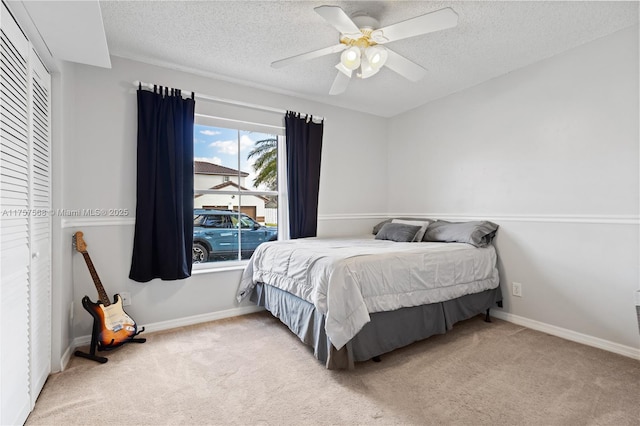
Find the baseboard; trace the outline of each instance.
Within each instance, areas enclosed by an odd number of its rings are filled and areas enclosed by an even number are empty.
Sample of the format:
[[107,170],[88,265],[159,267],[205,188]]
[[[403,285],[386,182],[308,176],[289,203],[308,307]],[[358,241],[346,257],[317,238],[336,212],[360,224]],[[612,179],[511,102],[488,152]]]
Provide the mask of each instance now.
[[221,319],[244,315],[262,311],[264,311],[264,308],[259,306],[247,306],[227,310],[192,316],[178,319],[159,322],[144,325],[146,332],[152,332],[165,330],[202,323]]
[[[67,347],[67,348],[62,355],[61,359],[60,360],[60,370],[58,371],[64,371],[68,365],[69,361],[70,361],[72,352],[74,351],[76,346],[75,347],[72,341],[72,344]],[[90,337],[89,339],[88,343],[89,341],[90,343]]]
[[519,325],[555,336],[568,340],[594,347],[635,359],[640,360],[640,349],[619,344],[606,340],[587,335],[570,330],[541,322],[516,315],[496,309],[491,309],[491,316]]
[[[601,349],[635,359],[640,360],[640,349],[622,345],[602,339],[516,315],[497,309],[492,309],[491,315],[496,318],[562,338],[572,341]],[[165,330],[248,314],[263,311],[264,307],[254,306],[248,306],[232,309],[153,323],[144,325],[146,333]],[[61,359],[61,372],[68,366],[72,352],[78,347],[88,345],[91,340],[91,335],[76,337],[70,346],[65,351]]]
[[[247,306],[227,310],[208,313],[170,320],[147,324],[138,324],[145,327],[145,332],[153,332],[171,329],[186,326],[212,321],[227,318],[263,311],[265,308],[258,306]],[[81,346],[89,345],[91,341],[91,336],[87,335],[78,337],[74,339],[70,348],[65,353],[68,359],[64,363],[64,355],[62,364],[66,365],[71,355],[72,351]]]

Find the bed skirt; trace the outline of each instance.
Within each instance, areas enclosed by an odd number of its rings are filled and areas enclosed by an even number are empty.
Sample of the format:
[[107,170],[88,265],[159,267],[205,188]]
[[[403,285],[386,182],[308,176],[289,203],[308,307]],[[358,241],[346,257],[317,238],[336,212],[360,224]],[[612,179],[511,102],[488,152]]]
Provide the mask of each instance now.
[[283,322],[303,342],[312,347],[316,358],[325,364],[328,369],[354,369],[354,363],[364,361],[437,334],[443,334],[452,328],[455,323],[485,312],[503,299],[500,287],[438,303],[404,308],[393,311],[374,313],[370,314],[371,321],[364,326],[355,337],[339,350],[332,345],[325,333],[325,316],[317,311],[314,305],[290,293],[263,283],[257,283],[249,299],[259,306],[262,306]]

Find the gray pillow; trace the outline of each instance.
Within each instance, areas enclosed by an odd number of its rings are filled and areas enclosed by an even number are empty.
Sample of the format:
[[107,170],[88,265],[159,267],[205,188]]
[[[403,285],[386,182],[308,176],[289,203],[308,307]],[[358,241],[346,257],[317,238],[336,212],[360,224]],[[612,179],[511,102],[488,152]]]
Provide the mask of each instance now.
[[[394,219],[393,218],[389,218],[377,224],[373,227],[372,233],[373,235],[377,235],[377,234],[383,226],[383,225],[387,223],[391,223]],[[425,222],[427,221],[432,222],[435,220],[423,218],[416,218],[400,217],[395,219],[409,220],[421,221]]]
[[425,233],[428,225],[433,222],[427,219],[423,220],[412,220],[396,219],[392,219],[392,223],[408,224],[409,225],[420,226],[420,228],[414,237],[413,242],[421,242],[423,239]]
[[439,220],[429,225],[422,241],[439,242],[457,242],[468,243],[478,247],[484,247],[491,243],[499,226],[497,224],[487,221],[453,222],[441,221]]
[[412,242],[416,234],[420,230],[420,226],[411,225],[395,223],[385,223],[380,230],[376,235],[375,239],[382,240],[389,240],[397,242]]

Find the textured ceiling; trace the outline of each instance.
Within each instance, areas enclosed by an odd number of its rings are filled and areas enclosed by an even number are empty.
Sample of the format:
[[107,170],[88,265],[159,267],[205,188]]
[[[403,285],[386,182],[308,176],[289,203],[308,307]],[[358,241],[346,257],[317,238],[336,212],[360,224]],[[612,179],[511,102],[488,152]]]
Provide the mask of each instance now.
[[[638,23],[639,2],[546,1],[472,2],[411,1],[337,1],[101,1],[101,5],[109,51],[113,55],[205,74],[218,78],[383,116],[390,117],[428,102],[522,67]],[[362,11],[378,19],[381,27],[450,6],[459,16],[458,27],[390,43],[387,47],[428,69],[427,76],[415,84],[385,68],[373,77],[364,80],[353,78],[346,92],[336,96],[327,95],[337,71],[334,66],[339,60],[338,53],[279,69],[269,66],[276,60],[337,44],[339,33],[312,9],[323,4],[340,6],[348,15]]]

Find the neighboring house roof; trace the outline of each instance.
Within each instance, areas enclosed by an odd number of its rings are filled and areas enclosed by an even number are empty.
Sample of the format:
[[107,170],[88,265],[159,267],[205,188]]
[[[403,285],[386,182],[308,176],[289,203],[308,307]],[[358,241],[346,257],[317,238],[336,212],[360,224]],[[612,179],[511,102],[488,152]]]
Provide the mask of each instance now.
[[194,170],[196,174],[224,175],[225,176],[237,176],[239,172],[241,177],[245,177],[249,176],[249,173],[237,170],[227,167],[207,162],[201,161],[194,161]]
[[269,199],[268,200],[265,204],[265,208],[278,208],[277,200],[273,198],[265,197]]
[[[230,181],[229,181],[214,186],[208,189],[213,190],[218,190],[223,189],[229,186],[231,186],[239,189],[242,191],[249,191],[249,189],[239,185],[237,183]],[[270,200],[268,199],[270,198],[259,195],[248,194],[254,196],[263,200],[266,202]],[[201,196],[208,195],[210,194],[196,194],[194,198],[197,198]]]

